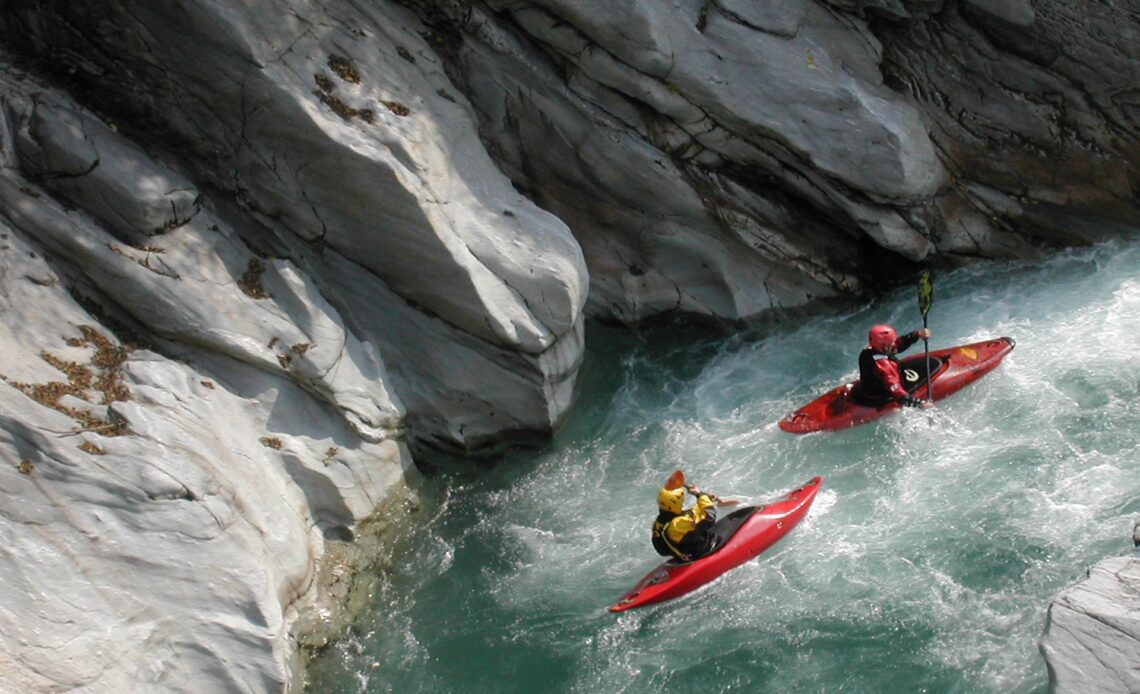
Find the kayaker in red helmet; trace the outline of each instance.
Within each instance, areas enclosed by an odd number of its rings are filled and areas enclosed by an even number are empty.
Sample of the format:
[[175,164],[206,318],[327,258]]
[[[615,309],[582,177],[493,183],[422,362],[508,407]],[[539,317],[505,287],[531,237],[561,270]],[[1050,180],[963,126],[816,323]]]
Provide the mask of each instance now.
[[896,354],[907,349],[920,339],[930,339],[931,333],[928,327],[899,336],[891,325],[879,324],[871,327],[868,338],[868,344],[859,355],[860,379],[852,395],[860,402],[875,406],[881,406],[893,401],[910,406],[930,407],[930,403],[912,397],[903,386]]
[[[683,561],[692,560],[708,552],[714,539],[712,531],[717,519],[717,507],[737,504],[737,500],[721,500],[716,495],[703,492],[694,484],[686,484],[682,472],[678,469],[670,477],[658,494],[659,513],[653,524],[652,541],[655,549],[660,555],[675,557]],[[682,510],[686,491],[696,497],[696,504],[687,510]]]

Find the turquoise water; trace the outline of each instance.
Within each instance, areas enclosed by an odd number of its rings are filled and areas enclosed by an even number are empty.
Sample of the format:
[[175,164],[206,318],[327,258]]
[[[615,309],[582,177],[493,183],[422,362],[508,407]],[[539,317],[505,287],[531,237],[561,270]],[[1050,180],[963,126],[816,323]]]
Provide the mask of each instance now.
[[[431,470],[422,490],[421,526],[402,543],[385,583],[356,627],[309,664],[310,692],[643,692],[670,691],[813,692],[1047,692],[1047,671],[1038,649],[1049,599],[1100,559],[1129,551],[1132,523],[1139,515],[1140,376],[1132,367],[1140,326],[1140,244],[1115,243],[1060,255],[1035,265],[988,263],[935,277],[931,349],[1005,335],[1016,338],[1018,347],[994,372],[928,411],[910,410],[840,433],[794,436],[777,429],[777,419],[827,389],[850,379],[869,324],[888,320],[904,331],[922,326],[913,288],[851,311],[733,336],[666,326],[635,335],[591,324],[578,410],[546,450],[515,452],[494,466],[444,466]],[[705,489],[759,502],[779,495],[818,474],[825,485],[805,521],[762,556],[680,600],[615,615],[605,608],[658,562],[648,540],[656,490],[677,466]]]

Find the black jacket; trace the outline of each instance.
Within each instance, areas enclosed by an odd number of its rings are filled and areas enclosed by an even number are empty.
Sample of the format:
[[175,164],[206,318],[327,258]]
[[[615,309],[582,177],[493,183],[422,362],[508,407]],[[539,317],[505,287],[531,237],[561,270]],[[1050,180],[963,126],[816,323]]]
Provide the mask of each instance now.
[[[853,394],[856,400],[865,404],[879,406],[898,399],[895,394],[891,392],[891,384],[884,382],[882,373],[875,363],[880,360],[888,359],[898,365],[898,359],[892,354],[888,354],[868,346],[863,349],[859,356],[859,370],[860,374],[859,383]],[[904,351],[914,344],[919,338],[918,332],[911,332],[899,337],[895,344],[895,354]]]

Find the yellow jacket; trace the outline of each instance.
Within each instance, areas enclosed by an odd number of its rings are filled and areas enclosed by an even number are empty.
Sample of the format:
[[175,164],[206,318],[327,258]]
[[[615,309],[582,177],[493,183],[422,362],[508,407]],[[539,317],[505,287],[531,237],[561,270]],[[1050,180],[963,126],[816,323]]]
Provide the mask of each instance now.
[[685,536],[692,532],[702,523],[711,517],[715,521],[715,512],[716,502],[709,495],[701,494],[698,498],[696,504],[673,519],[665,526],[664,533],[668,541],[675,546],[679,544]]

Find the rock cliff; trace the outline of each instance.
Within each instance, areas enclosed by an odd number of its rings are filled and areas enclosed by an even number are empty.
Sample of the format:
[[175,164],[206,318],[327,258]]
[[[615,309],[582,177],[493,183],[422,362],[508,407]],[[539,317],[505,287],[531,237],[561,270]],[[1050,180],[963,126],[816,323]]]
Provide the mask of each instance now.
[[414,453],[436,447],[476,453],[524,436],[548,436],[570,412],[587,315],[631,324],[672,310],[737,323],[873,292],[921,266],[953,266],[975,258],[1030,257],[1047,245],[1084,243],[1136,228],[1140,103],[1136,12],[1118,4],[979,0],[652,0],[402,0],[170,0],[8,0],[0,10],[0,411],[3,595],[0,613],[0,688],[12,689],[273,691],[293,686],[296,623],[321,596],[320,562],[383,503],[401,499]]

